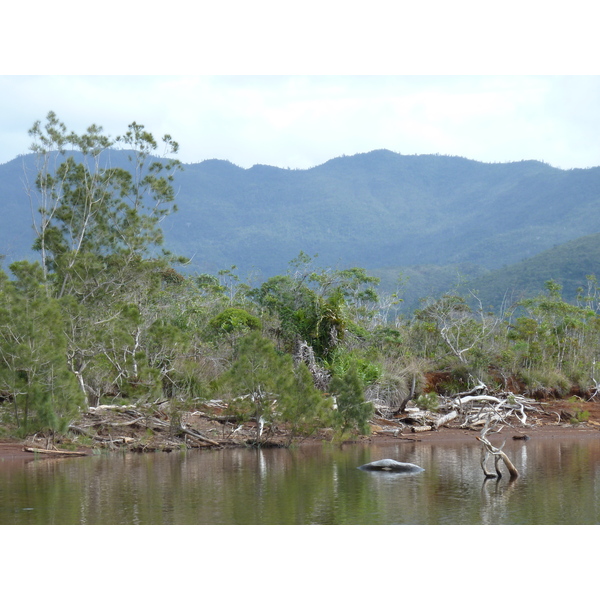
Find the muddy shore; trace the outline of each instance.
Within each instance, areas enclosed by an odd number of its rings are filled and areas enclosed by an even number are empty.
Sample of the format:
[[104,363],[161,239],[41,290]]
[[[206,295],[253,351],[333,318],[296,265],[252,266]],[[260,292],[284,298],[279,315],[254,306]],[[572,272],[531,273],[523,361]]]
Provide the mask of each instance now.
[[[196,432],[201,436],[185,435],[173,436],[169,422],[158,419],[153,415],[148,422],[143,419],[131,419],[127,412],[97,411],[86,414],[76,427],[83,434],[77,435],[72,432],[68,436],[56,437],[50,440],[38,435],[25,440],[9,439],[0,439],[0,461],[29,460],[63,457],[54,453],[43,453],[49,449],[83,453],[88,456],[98,452],[123,451],[145,452],[160,451],[169,452],[195,448],[214,449],[249,446],[255,435],[254,425],[250,422],[242,427],[226,427],[211,415],[195,412],[187,416],[184,426],[190,433]],[[573,423],[567,419],[573,407],[566,402],[556,401],[547,404],[547,410],[525,427],[516,425],[504,429],[502,437],[526,436],[530,439],[600,436],[600,403],[586,401],[585,408],[590,417],[584,422]],[[435,430],[416,432],[409,427],[399,427],[396,420],[376,418],[371,421],[371,434],[344,443],[381,444],[422,443],[473,442],[480,432],[453,425],[445,426]],[[319,433],[295,444],[319,443],[331,439],[331,431],[320,431]],[[271,445],[285,445],[287,440],[285,431],[276,431],[270,441]],[[64,458],[78,455],[65,453]],[[36,448],[43,452],[31,452]]]

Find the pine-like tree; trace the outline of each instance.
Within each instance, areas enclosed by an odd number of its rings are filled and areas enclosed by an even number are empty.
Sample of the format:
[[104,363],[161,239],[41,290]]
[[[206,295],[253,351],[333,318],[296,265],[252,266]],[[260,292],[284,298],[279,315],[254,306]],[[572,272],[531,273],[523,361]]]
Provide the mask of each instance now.
[[374,405],[365,399],[364,388],[355,363],[341,376],[337,376],[332,379],[329,386],[329,390],[336,402],[336,409],[333,416],[334,427],[341,440],[353,430],[357,430],[362,434],[367,434],[369,430],[369,419],[373,416]]

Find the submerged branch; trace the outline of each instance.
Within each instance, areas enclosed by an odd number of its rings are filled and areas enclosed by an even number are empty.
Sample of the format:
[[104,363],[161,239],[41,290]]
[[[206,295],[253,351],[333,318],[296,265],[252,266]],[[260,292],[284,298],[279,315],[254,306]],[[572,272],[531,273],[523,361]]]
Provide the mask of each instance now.
[[481,464],[485,477],[488,478],[495,476],[487,471],[484,465],[489,454],[495,457],[495,469],[499,479],[502,475],[498,467],[498,464],[501,459],[509,472],[511,480],[516,479],[520,474],[509,458],[502,450],[501,448],[497,448],[490,443],[486,436],[490,430],[489,419],[481,432],[481,434],[475,438],[482,443],[484,447],[484,454],[482,457]]

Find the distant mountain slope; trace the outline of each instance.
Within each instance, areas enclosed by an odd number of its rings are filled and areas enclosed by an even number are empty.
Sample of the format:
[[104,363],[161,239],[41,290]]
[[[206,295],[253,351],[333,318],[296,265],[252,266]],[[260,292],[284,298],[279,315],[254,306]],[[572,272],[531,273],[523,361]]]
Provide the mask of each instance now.
[[490,270],[471,264],[439,265],[429,265],[404,266],[400,268],[384,268],[369,270],[370,274],[380,278],[379,292],[383,295],[397,293],[402,302],[397,308],[402,313],[406,315],[412,314],[421,304],[421,300],[429,298],[436,298],[448,292],[454,292],[458,290],[468,292],[468,287],[462,286],[466,282],[476,281]]
[[[505,266],[584,235],[600,232],[600,168],[564,171],[536,161],[489,164],[458,157],[438,156],[404,156],[385,150],[337,158],[309,170],[291,170],[259,165],[246,170],[220,159],[187,165],[176,181],[178,211],[163,223],[167,246],[175,252],[191,257],[198,270],[213,271],[236,264],[242,274],[256,268],[264,277],[284,271],[289,261],[303,251],[310,255],[319,254],[320,264],[340,267],[356,265],[369,269],[429,265],[470,264],[489,269]],[[11,261],[27,253],[33,239],[29,204],[21,183],[24,162],[31,168],[32,156],[25,156],[0,166],[0,250]]]
[[[5,255],[9,263],[27,256],[32,258],[35,256],[31,250],[33,239],[31,207],[28,197],[25,192],[25,174],[22,163],[25,158],[21,157],[0,166],[0,256]],[[33,166],[33,162],[29,156],[27,162]]]
[[484,305],[497,309],[505,297],[510,301],[516,301],[522,298],[536,295],[544,290],[544,283],[552,279],[563,286],[562,294],[565,299],[571,302],[576,300],[578,288],[586,289],[588,275],[594,275],[600,282],[600,234],[591,234],[549,249],[531,258],[471,280],[466,287],[477,292]]

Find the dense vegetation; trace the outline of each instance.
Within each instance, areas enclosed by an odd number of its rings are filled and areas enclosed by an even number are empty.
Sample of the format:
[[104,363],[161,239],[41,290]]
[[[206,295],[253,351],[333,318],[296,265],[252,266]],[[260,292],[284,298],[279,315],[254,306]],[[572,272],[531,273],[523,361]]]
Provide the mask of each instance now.
[[[334,269],[317,267],[312,257],[301,251],[285,270],[254,286],[239,276],[235,266],[212,274],[188,275],[176,268],[181,259],[163,250],[162,222],[175,208],[174,176],[181,166],[174,158],[178,145],[168,136],[163,137],[166,153],[163,161],[153,158],[159,142],[139,124],[132,123],[124,135],[111,139],[94,125],[81,135],[69,132],[52,112],[44,125],[36,123],[30,131],[38,162],[35,184],[29,192],[37,209],[34,220],[36,261],[15,261],[0,276],[0,391],[4,427],[23,435],[39,430],[65,431],[82,407],[99,404],[168,401],[172,415],[216,397],[225,398],[239,420],[257,420],[256,443],[263,443],[275,423],[286,427],[291,440],[311,434],[317,428],[330,426],[339,438],[366,431],[375,406],[388,415],[403,409],[408,401],[435,407],[435,393],[465,390],[480,380],[490,386],[536,394],[565,395],[597,388],[595,366],[600,350],[597,283],[592,276],[573,304],[562,299],[560,285],[549,280],[545,292],[495,314],[484,311],[476,298],[450,293],[427,299],[410,316],[400,316],[398,295],[377,293],[379,280],[361,267]],[[128,148],[128,162],[117,167],[101,158],[113,148]],[[436,373],[435,386],[429,374]]]

